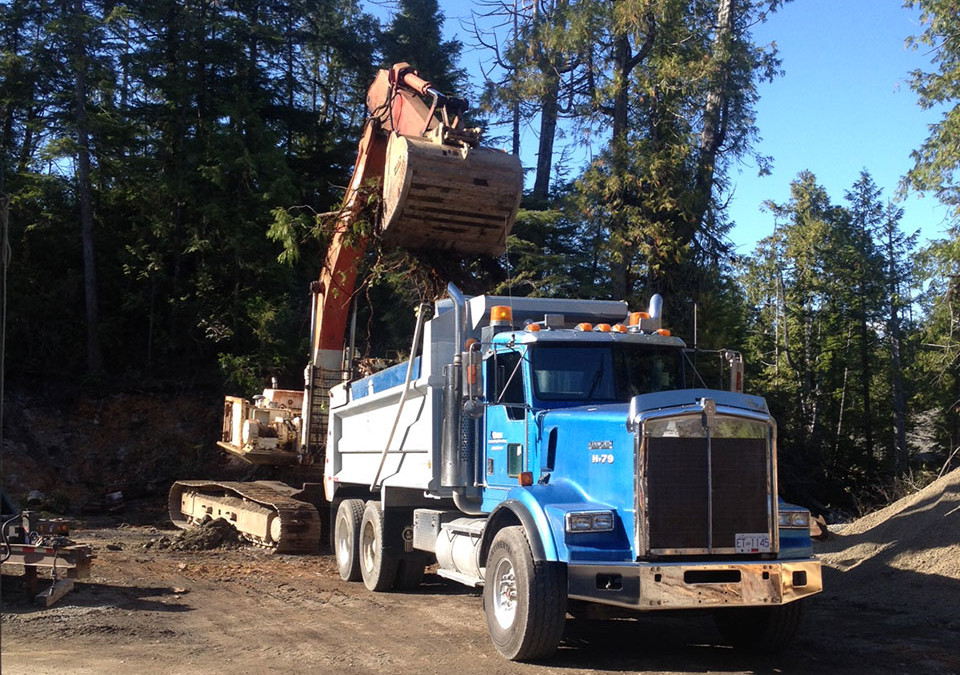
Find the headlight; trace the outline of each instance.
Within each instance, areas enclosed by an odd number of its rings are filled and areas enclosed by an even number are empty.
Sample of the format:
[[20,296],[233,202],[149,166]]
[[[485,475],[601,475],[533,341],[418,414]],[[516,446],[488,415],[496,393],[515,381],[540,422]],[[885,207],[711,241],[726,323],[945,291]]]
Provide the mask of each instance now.
[[787,511],[779,511],[778,523],[780,528],[797,529],[809,529],[810,525],[810,512],[806,510],[789,510]]
[[614,513],[611,511],[593,511],[589,512],[570,512],[565,515],[565,525],[566,531],[570,533],[583,532],[601,532],[612,531],[614,528]]

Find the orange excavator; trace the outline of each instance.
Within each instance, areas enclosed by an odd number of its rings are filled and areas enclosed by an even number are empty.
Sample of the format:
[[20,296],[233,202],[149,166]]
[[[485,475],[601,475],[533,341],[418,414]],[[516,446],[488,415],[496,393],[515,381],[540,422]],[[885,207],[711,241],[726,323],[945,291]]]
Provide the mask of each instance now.
[[351,350],[344,345],[359,263],[370,239],[353,231],[379,189],[382,206],[376,225],[384,246],[445,251],[452,256],[495,256],[501,254],[518,209],[523,183],[522,168],[518,157],[480,146],[481,129],[464,127],[465,100],[443,95],[406,62],[379,72],[367,93],[368,117],[361,136],[357,158],[319,280],[312,283],[312,336],[304,390],[267,389],[252,402],[236,397],[226,397],[221,448],[253,465],[288,468],[286,481],[225,482],[204,480],[176,481],[168,494],[171,521],[186,530],[218,517],[230,522],[247,540],[278,552],[309,552],[317,550],[320,541],[323,492],[319,481],[325,451],[329,390],[352,377]]

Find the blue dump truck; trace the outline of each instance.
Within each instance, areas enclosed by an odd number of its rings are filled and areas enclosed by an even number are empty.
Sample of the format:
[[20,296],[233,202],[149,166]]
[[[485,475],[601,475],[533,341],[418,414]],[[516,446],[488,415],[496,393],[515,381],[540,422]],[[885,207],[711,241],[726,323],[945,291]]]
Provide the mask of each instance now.
[[646,312],[630,312],[624,302],[481,296],[466,299],[452,284],[428,321],[426,307],[421,307],[409,361],[331,389],[323,482],[333,516],[333,540],[339,574],[378,592],[418,586],[429,564],[443,577],[483,589],[484,608],[493,645],[506,659],[532,660],[553,654],[561,640],[566,616],[603,606],[621,611],[713,610],[721,634],[734,645],[766,651],[781,650],[797,632],[803,599],[822,590],[820,564],[812,555],[809,512],[777,498],[776,425],[763,398],[742,394],[742,361],[729,352],[729,388],[689,387],[698,381],[684,343],[661,326],[661,299],[655,295]]

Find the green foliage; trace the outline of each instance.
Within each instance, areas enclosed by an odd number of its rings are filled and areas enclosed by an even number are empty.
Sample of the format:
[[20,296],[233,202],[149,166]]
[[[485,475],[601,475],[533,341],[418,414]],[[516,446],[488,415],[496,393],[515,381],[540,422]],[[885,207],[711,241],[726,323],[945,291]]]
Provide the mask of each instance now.
[[917,254],[917,263],[927,284],[920,299],[926,318],[919,337],[916,374],[917,386],[912,403],[915,409],[924,413],[929,426],[924,436],[930,446],[919,449],[936,454],[938,449],[950,452],[960,446],[960,274],[960,232],[953,231],[951,238],[935,241]]
[[[950,238],[934,242],[918,255],[917,263],[928,283],[922,298],[925,318],[917,363],[918,388],[912,403],[925,414],[930,427],[925,437],[933,441],[934,446],[951,450],[960,446],[960,347],[957,318],[960,314],[960,290],[957,273],[960,266],[960,230],[955,227],[950,230]],[[960,15],[956,2],[949,0],[910,0],[906,5],[920,10],[925,29],[921,35],[908,41],[911,46],[931,51],[933,72],[914,71],[911,84],[924,108],[944,108],[941,119],[930,127],[930,134],[921,147],[913,152],[914,165],[905,178],[905,187],[934,192],[943,203],[953,206],[955,215],[960,217],[960,190],[957,180],[960,162]]]
[[822,503],[867,503],[880,497],[880,486],[907,470],[905,437],[907,428],[922,424],[919,415],[907,416],[903,396],[917,365],[902,336],[909,331],[906,317],[915,270],[909,259],[916,238],[903,235],[898,228],[902,210],[883,202],[881,193],[866,170],[846,194],[847,206],[836,206],[811,173],[803,171],[793,183],[788,204],[768,204],[776,219],[775,233],[759,243],[752,260],[745,263],[741,276],[752,315],[747,348],[751,365],[749,374],[754,390],[766,396],[778,420],[784,483],[799,492],[815,496]]
[[17,1],[0,7],[0,70],[3,76],[2,189],[12,196],[11,225],[13,252],[10,316],[16,317],[7,344],[18,370],[70,372],[82,363],[83,295],[76,180],[77,135],[74,131],[70,30],[84,30],[96,253],[101,312],[100,336],[114,373],[195,371],[201,377],[215,376],[216,353],[250,357],[258,373],[288,365],[291,354],[303,354],[303,290],[323,260],[317,255],[295,270],[276,265],[277,250],[266,243],[270,231],[291,258],[295,256],[295,219],[281,220],[285,209],[322,213],[341,199],[335,185],[344,181],[354,156],[364,92],[371,78],[376,22],[347,3],[240,4],[225,8],[170,2],[102,6],[93,2],[59,5]]
[[400,0],[391,24],[383,33],[383,63],[385,68],[399,62],[408,62],[434,84],[439,91],[452,95],[464,95],[467,83],[466,71],[457,66],[463,45],[457,40],[442,40],[442,30],[445,19],[436,0]]
[[563,209],[530,210],[521,208],[507,244],[509,277],[492,289],[496,294],[547,297],[601,297],[606,289],[599,279],[590,254],[592,243],[583,240],[581,226]]
[[[601,294],[639,302],[641,293],[663,291],[679,319],[685,304],[707,300],[703,277],[691,284],[691,271],[705,265],[719,271],[728,261],[725,239],[729,226],[724,214],[726,171],[737,160],[749,154],[756,135],[754,116],[758,82],[773,78],[780,70],[775,48],[753,44],[749,27],[783,4],[778,0],[730,3],[717,0],[641,0],[614,3],[555,1],[529,9],[502,10],[500,14],[512,23],[511,33],[496,58],[503,74],[496,87],[488,88],[488,106],[511,106],[516,118],[571,118],[577,132],[572,142],[579,143],[583,133],[610,141],[578,179],[565,209],[570,220],[581,225],[580,242],[592,245],[588,263]],[[554,128],[540,123],[541,140],[534,197],[544,199],[547,182],[542,174],[552,166],[542,156],[551,151]],[[759,167],[766,166],[767,158],[757,158]]]
[[934,192],[941,201],[954,207],[956,215],[960,217],[960,190],[956,175],[960,168],[960,47],[960,13],[956,0],[906,0],[905,6],[920,9],[925,32],[908,40],[909,46],[931,52],[934,72],[917,70],[912,73],[911,86],[918,95],[921,106],[927,109],[938,107],[946,108],[940,120],[930,126],[930,134],[921,146],[911,154],[915,164],[905,177],[905,187]]

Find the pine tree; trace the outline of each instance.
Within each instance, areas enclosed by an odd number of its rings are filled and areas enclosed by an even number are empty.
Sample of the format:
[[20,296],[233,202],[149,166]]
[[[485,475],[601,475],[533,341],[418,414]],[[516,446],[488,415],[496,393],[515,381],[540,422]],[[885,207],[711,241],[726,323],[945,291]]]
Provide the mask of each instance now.
[[385,67],[401,62],[409,63],[434,84],[438,90],[446,94],[463,96],[466,88],[466,72],[458,65],[463,45],[457,40],[444,40],[441,33],[445,18],[436,0],[399,0],[397,11],[388,28],[383,34],[383,54]]
[[905,186],[935,193],[942,202],[955,207],[955,213],[960,217],[960,188],[956,176],[960,166],[960,145],[956,142],[960,131],[960,93],[957,88],[960,77],[960,14],[955,0],[906,0],[907,7],[920,9],[924,31],[920,36],[908,39],[908,45],[930,51],[936,70],[928,73],[918,69],[912,73],[911,86],[918,95],[920,105],[927,110],[937,106],[951,106],[936,123],[930,126],[930,134],[921,146],[911,154],[915,164],[905,177]]

